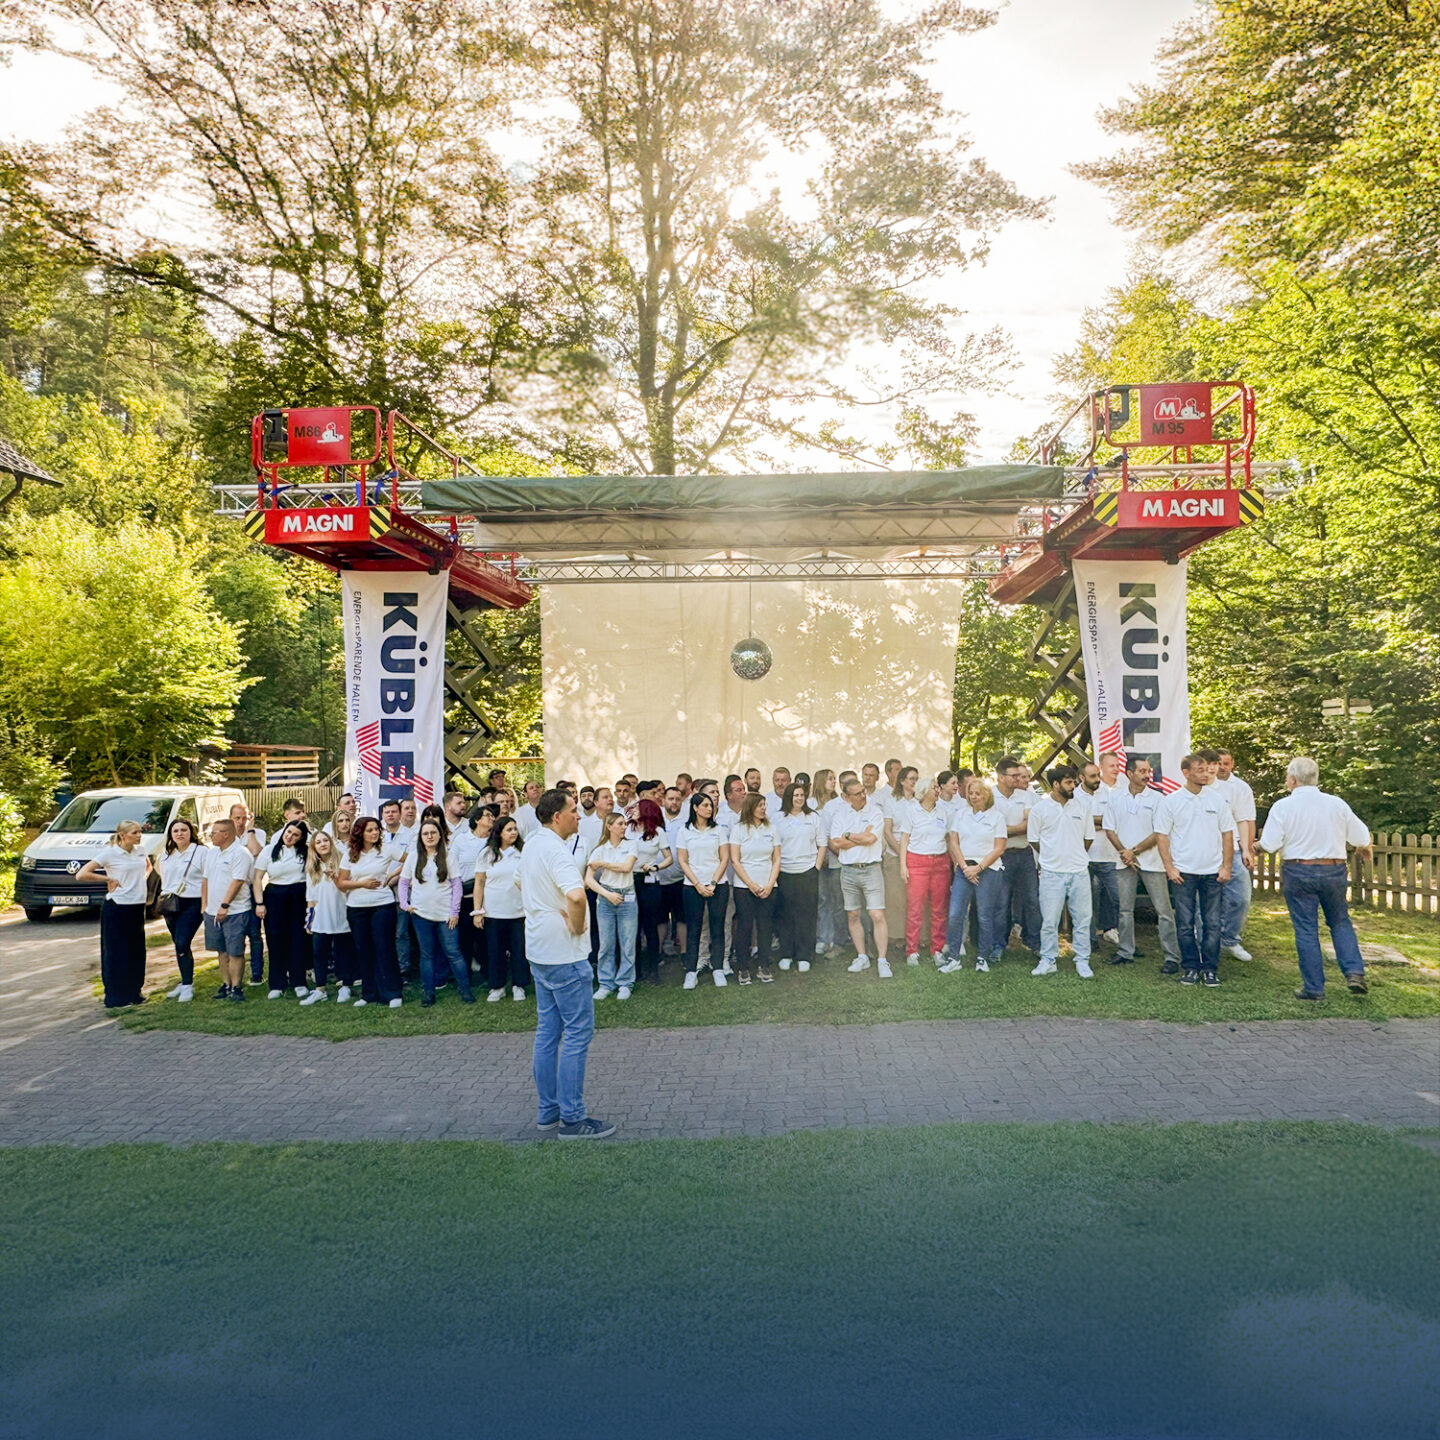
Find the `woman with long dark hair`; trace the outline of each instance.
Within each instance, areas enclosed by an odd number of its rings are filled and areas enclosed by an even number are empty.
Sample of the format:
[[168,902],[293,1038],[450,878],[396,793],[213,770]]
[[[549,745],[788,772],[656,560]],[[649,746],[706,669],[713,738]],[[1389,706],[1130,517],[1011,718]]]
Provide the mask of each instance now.
[[421,820],[416,847],[406,858],[399,882],[399,904],[412,915],[419,944],[423,1007],[435,1005],[437,959],[443,954],[463,1003],[474,1003],[468,968],[461,955],[457,935],[462,892],[460,876],[451,872],[447,854],[447,828],[443,818],[438,821],[431,816]]
[[531,977],[525,954],[525,914],[518,880],[523,842],[515,816],[502,816],[495,820],[477,867],[474,885],[475,913],[482,923],[487,966],[488,1003],[504,999],[508,983],[512,1000],[524,1002]]
[[769,823],[766,796],[750,792],[741,803],[739,820],[730,833],[731,864],[736,877],[735,894],[736,909],[733,930],[733,951],[737,962],[738,982],[743,986],[750,984],[749,962],[753,937],[760,982],[772,983],[769,961],[776,901],[776,887],[781,861],[781,844],[774,826]]
[[147,900],[147,883],[152,865],[141,847],[142,829],[138,822],[130,820],[120,822],[108,845],[82,867],[76,878],[82,881],[105,880],[107,891],[100,918],[101,970],[106,1008],[120,1008],[144,1003],[145,952],[144,917]]
[[308,844],[308,829],[304,822],[296,821],[283,825],[273,844],[262,849],[256,863],[252,887],[255,910],[263,922],[270,961],[269,1000],[279,999],[287,988],[293,988],[297,997],[304,998],[308,993],[306,981],[311,948],[305,929],[306,907],[306,885],[305,868]]
[[354,941],[362,989],[356,1008],[381,1000],[393,1009],[402,1007],[401,986],[396,957],[395,885],[398,881],[399,867],[384,853],[382,824],[374,815],[354,819],[348,852],[343,860],[336,883],[347,901],[347,920]]
[[661,807],[647,797],[637,802],[635,818],[627,828],[636,845],[637,859],[634,871],[640,942],[637,959],[637,979],[658,982],[661,955],[660,930],[665,910],[661,886],[656,879],[657,874],[671,864],[672,856]]
[[816,938],[820,877],[826,849],[819,817],[808,805],[807,785],[799,778],[783,791],[781,815],[775,825],[780,842],[781,858],[778,885],[779,901],[780,969],[789,970],[793,963],[801,973],[809,972]]
[[[483,932],[475,921],[474,892],[477,868],[494,821],[488,807],[478,803],[466,818],[462,820],[449,839],[448,864],[461,881],[461,906],[457,929],[457,938],[461,954],[472,977],[483,970]],[[483,834],[477,824],[483,820]]]
[[725,916],[731,888],[724,878],[729,866],[730,850],[726,832],[715,820],[716,805],[712,796],[704,791],[691,794],[688,822],[680,835],[677,848],[685,885],[683,900],[686,928],[686,974],[683,989],[695,989],[697,981],[702,918],[708,920],[714,984],[723,988],[728,984],[723,970]]
[[345,899],[337,885],[341,859],[338,842],[323,829],[311,838],[306,864],[307,928],[310,934],[315,985],[300,1003],[307,1006],[322,1002],[327,998],[327,978],[332,972],[338,982],[337,1003],[348,1003],[357,977],[355,951],[349,928]]
[[167,829],[161,862],[161,912],[174,945],[180,982],[166,997],[183,1002],[193,1001],[194,962],[192,940],[202,921],[201,904],[204,866],[203,849],[192,821],[179,817],[171,821]]

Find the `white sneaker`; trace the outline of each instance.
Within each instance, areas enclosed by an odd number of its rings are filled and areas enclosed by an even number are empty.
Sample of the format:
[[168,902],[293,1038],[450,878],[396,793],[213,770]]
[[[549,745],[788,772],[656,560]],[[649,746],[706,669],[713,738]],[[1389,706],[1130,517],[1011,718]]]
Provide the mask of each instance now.
[[369,1003],[362,997],[355,1000],[352,1008],[363,1008]]
[[1118,932],[1115,928],[1111,928],[1102,932],[1102,938],[1111,943],[1118,945],[1119,941]]
[[187,988],[182,982],[171,989],[166,995],[167,999],[177,1000],[181,997],[181,992]]
[[174,996],[175,999],[180,1002],[189,1002],[193,1000],[194,994],[193,985],[182,985],[178,989]]
[[814,953],[818,956],[823,956],[826,952],[827,948],[825,944],[817,941],[814,948]]
[[693,970],[686,973],[683,983],[682,988],[686,990],[693,990],[697,984],[697,974]]
[[1056,962],[1042,959],[1031,971],[1032,976],[1040,976],[1053,974],[1057,972],[1057,967]]
[[526,998],[526,992],[523,987],[517,986],[513,986],[511,992],[512,1001],[519,1002],[523,1002]]
[[947,962],[947,957],[943,951],[937,950],[932,952],[931,958],[933,963],[937,968],[943,965]]
[[794,961],[790,958],[781,958],[779,961],[779,968],[783,971],[789,971]]
[[727,959],[722,968],[723,975],[728,976],[733,975],[734,972],[732,966]]
[[868,969],[871,963],[868,957],[861,955],[857,955],[847,968],[847,973],[858,973]]
[[593,997],[597,1001],[602,1001],[612,997],[615,992],[603,986],[596,988]]
[[308,992],[307,987],[303,985],[295,986],[295,993],[297,997],[302,999],[307,996]]
[[276,989],[270,989],[267,995],[267,999],[272,1000],[282,997],[283,991]]
[[506,992],[503,987],[489,990],[487,997],[487,1001],[492,1003],[504,1000]]
[[940,965],[938,969],[938,973],[947,975],[959,972],[964,968],[962,962],[958,959],[953,959]]
[[912,966],[918,966],[920,962],[920,957],[918,953],[907,954],[906,961],[907,965]]
[[880,959],[877,963],[877,972],[879,978],[893,978],[893,973],[889,962],[885,959]]
[[627,986],[622,986],[618,989],[616,998],[620,1001],[625,1001],[631,998],[632,990]]
[[396,997],[389,1002],[389,1007],[393,1010],[401,1008],[403,1005],[403,999],[400,997]]
[[977,959],[975,966],[976,973],[989,973],[989,965],[985,959],[982,957]]
[[336,1002],[341,1004],[350,1002],[351,996],[351,988],[343,985],[339,987],[336,998]]
[[301,1006],[309,1006],[319,1002],[324,1001],[327,997],[325,991],[317,987],[310,990],[308,994],[301,1001]]
[[1254,956],[1238,943],[1225,947],[1225,953],[1237,960],[1242,961],[1249,961],[1253,960]]
[[1075,968],[1077,977],[1087,979],[1094,978],[1094,973],[1088,961],[1077,960]]
[[712,972],[715,986],[718,988],[724,988],[728,985],[725,972],[717,970]]

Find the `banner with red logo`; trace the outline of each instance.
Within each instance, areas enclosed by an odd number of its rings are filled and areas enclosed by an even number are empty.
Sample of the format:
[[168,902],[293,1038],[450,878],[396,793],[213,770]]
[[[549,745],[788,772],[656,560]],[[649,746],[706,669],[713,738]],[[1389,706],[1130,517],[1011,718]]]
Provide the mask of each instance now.
[[1179,762],[1190,746],[1186,613],[1187,563],[1074,561],[1073,570],[1094,753],[1116,752],[1122,756],[1122,770],[1136,757],[1150,760],[1159,786],[1168,793],[1183,783]]
[[377,815],[382,800],[414,798],[421,809],[443,793],[444,769],[443,729],[445,636],[448,575],[394,571],[342,571],[346,668],[346,723],[345,786],[356,798],[359,815]]

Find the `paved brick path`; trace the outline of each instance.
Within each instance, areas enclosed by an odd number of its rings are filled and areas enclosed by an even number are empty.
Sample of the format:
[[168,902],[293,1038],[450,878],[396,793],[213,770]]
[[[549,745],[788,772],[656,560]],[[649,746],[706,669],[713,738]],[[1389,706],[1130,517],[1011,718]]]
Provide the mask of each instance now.
[[[627,1138],[776,1134],[792,1129],[953,1121],[1343,1119],[1390,1126],[1440,1124],[1440,1025],[1432,1021],[1311,1021],[1187,1026],[1163,1023],[1040,1018],[829,1027],[770,1025],[602,1032],[592,1051],[588,1094],[593,1112],[618,1120]],[[131,1033],[105,1021],[82,983],[95,938],[77,925],[65,933],[0,930],[0,1015],[8,1022],[0,1048],[0,1144],[399,1139],[529,1138],[533,1114],[527,1034],[458,1035],[335,1043],[291,1037],[217,1037],[169,1032]]]

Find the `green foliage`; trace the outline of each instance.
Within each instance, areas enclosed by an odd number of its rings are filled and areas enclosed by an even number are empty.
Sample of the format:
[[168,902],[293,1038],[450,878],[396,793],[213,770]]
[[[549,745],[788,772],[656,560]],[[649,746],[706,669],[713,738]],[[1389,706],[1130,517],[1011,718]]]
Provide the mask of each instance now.
[[0,789],[0,857],[9,857],[15,855],[21,849],[24,831],[24,826],[20,805],[14,797]]
[[64,777],[64,767],[52,761],[31,724],[0,716],[0,792],[11,798],[25,824],[39,825],[49,818],[54,810],[54,795]]
[[130,519],[102,530],[71,512],[37,518],[18,516],[5,530],[4,541],[14,558],[0,573],[0,710],[32,726],[54,754],[68,755],[75,786],[169,779],[200,746],[219,744],[241,686],[240,654],[234,627],[214,613],[193,558],[174,535]]

